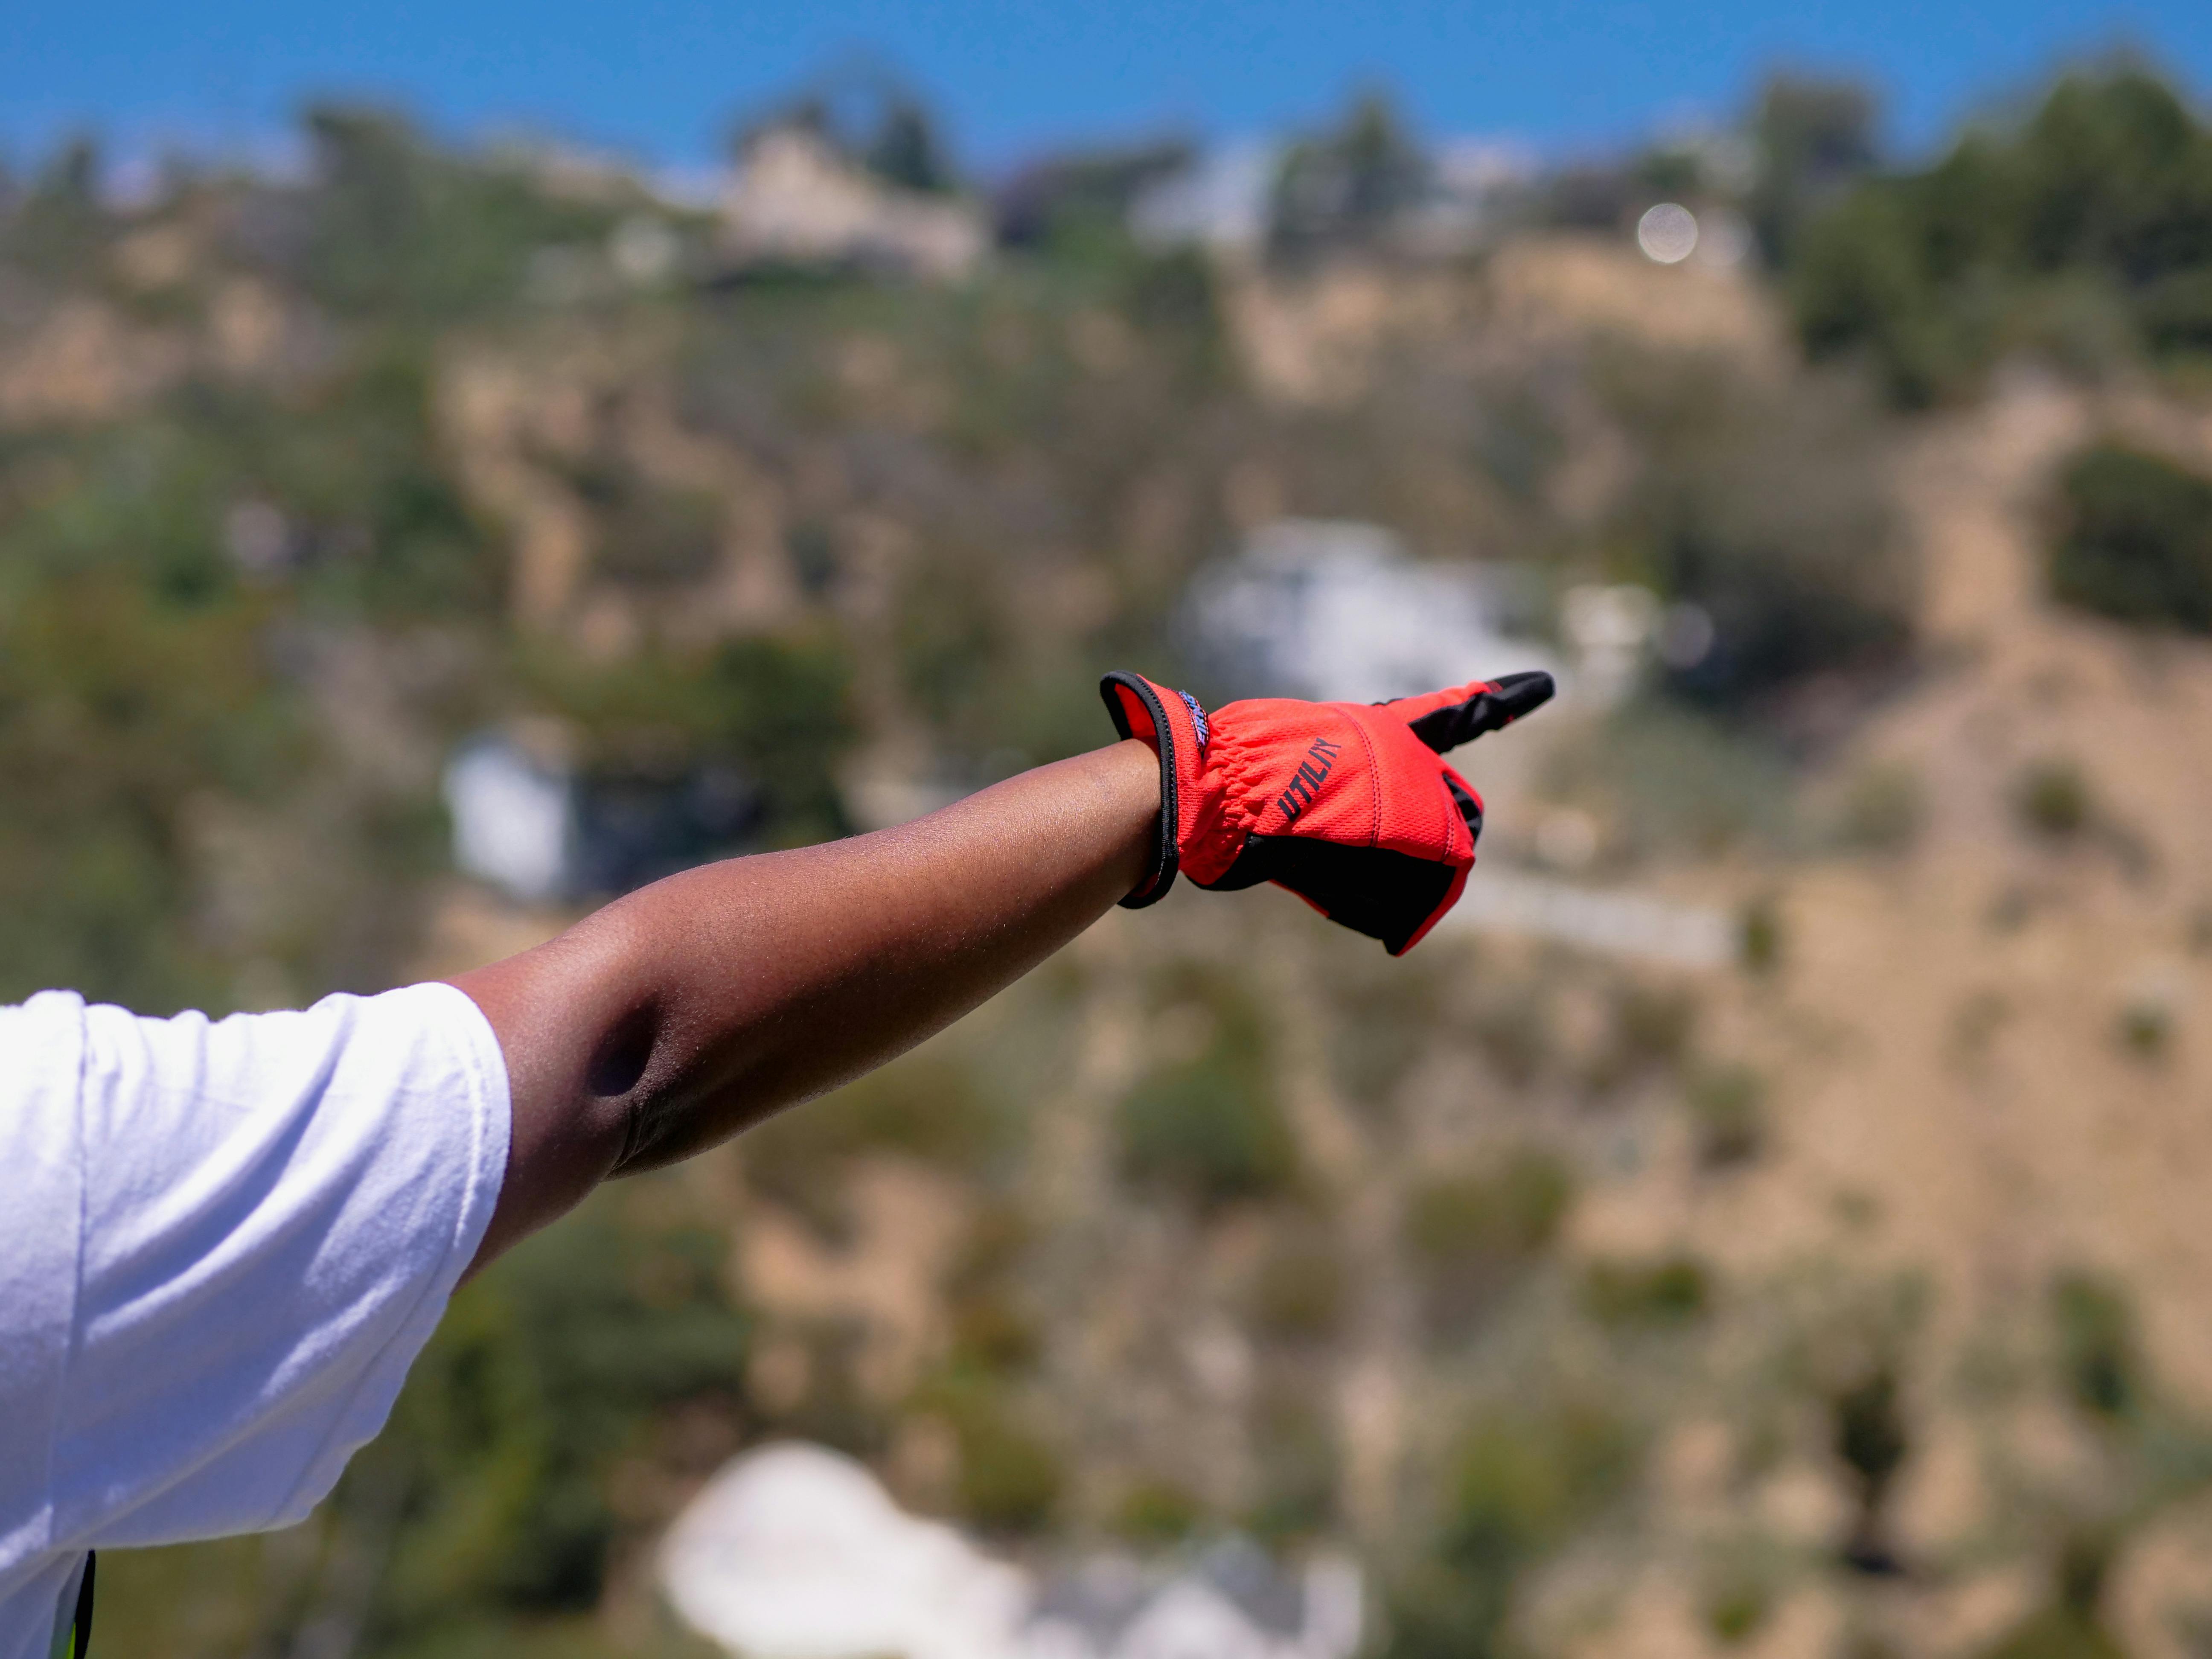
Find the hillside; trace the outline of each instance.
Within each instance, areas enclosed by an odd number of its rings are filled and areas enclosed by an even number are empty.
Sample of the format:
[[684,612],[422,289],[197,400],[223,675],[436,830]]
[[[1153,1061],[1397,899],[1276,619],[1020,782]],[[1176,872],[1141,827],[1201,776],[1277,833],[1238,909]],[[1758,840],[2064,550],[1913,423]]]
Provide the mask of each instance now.
[[[1194,893],[1108,919],[1024,984],[885,1072],[678,1171],[619,1184],[462,1295],[386,1433],[317,1521],[286,1534],[103,1560],[103,1639],[145,1655],[690,1653],[651,1583],[652,1542],[705,1477],[741,1447],[801,1435],[864,1455],[903,1499],[1035,1561],[1108,1539],[1158,1550],[1234,1525],[1281,1549],[1358,1547],[1394,1655],[2192,1655],[2212,1622],[2212,1247],[2196,1224],[2211,1166],[2211,643],[2189,618],[2054,598],[2054,550],[2088,534],[2085,460],[2212,477],[2212,414],[2188,363],[2118,349],[2086,367],[2031,327],[1903,386],[1881,354],[1932,331],[1826,356],[1792,265],[1655,264],[1626,232],[1536,216],[1449,258],[1350,238],[1305,257],[1158,249],[1122,234],[997,250],[952,279],[735,261],[728,225],[625,181],[441,151],[392,125],[330,114],[311,182],[206,177],[124,211],[58,168],[10,208],[0,247],[0,990],[65,981],[147,1009],[258,1007],[459,969],[547,937],[595,894],[523,903],[451,872],[438,784],[456,744],[490,729],[556,750],[611,799],[734,777],[753,811],[715,852],[795,843],[887,822],[1104,736],[1095,677],[1122,665],[1210,684],[1180,612],[1193,575],[1282,518],[1379,522],[1426,564],[1510,576],[1553,645],[1572,588],[1636,582],[1708,619],[1711,652],[1645,671],[1625,702],[1574,698],[1468,759],[1492,808],[1479,872],[1717,911],[1741,947],[1724,966],[1673,968],[1464,921],[1395,963],[1279,896]],[[1937,272],[1914,291],[1920,319],[1972,311]]]

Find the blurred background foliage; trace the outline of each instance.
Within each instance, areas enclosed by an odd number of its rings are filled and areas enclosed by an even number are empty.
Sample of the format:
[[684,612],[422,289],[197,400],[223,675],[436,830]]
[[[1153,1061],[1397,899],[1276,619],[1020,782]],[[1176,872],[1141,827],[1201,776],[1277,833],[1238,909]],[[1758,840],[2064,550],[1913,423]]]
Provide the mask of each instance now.
[[1967,392],[2005,351],[2027,345],[2088,368],[2120,350],[2174,362],[2203,354],[2210,342],[2205,268],[2212,238],[2212,133],[2174,90],[2148,69],[2125,67],[2069,74],[2022,120],[1972,130],[1929,168],[1865,178],[1793,245],[1788,264],[1802,335],[1815,357],[1863,351],[1895,401],[1912,407]]
[[[1986,1125],[2021,1086],[2002,1059],[2038,994],[2022,937],[2097,986],[2093,1055],[2045,1067],[2072,1099],[2161,1100],[2194,1086],[2185,992],[2206,933],[2186,803],[2131,778],[2064,713],[2109,681],[2155,711],[2212,621],[2212,471],[2197,434],[2212,329],[2212,127],[2152,65],[2089,64],[1916,160],[1891,152],[1869,88],[1802,73],[1770,80],[1726,127],[1504,175],[1458,220],[1453,161],[1375,88],[1273,154],[1245,246],[1148,231],[1145,204],[1204,157],[1176,136],[1047,155],[996,180],[968,176],[915,92],[881,75],[828,79],[738,125],[737,152],[795,130],[902,213],[965,213],[982,251],[953,279],[856,258],[738,258],[720,204],[671,200],[639,176],[516,145],[458,145],[390,111],[331,103],[307,112],[296,174],[176,161],[146,200],[116,201],[90,141],[7,175],[0,220],[0,1000],[60,983],[152,1013],[283,1006],[442,971],[543,936],[577,908],[697,856],[803,844],[883,823],[1103,738],[1097,674],[1131,665],[1213,694],[1185,605],[1194,576],[1285,517],[1383,524],[1419,566],[1487,579],[1540,649],[1565,653],[1561,595],[1626,582],[1705,636],[1502,779],[1485,873],[1626,885],[1709,905],[1735,954],[1697,973],[1455,935],[1395,963],[1284,906],[1163,906],[1141,934],[1109,925],[941,1041],[689,1168],[618,1184],[463,1290],[381,1436],[306,1528],[104,1565],[103,1644],[151,1656],[697,1655],[653,1591],[652,1545],[699,1482],[741,1448],[801,1435],[867,1458],[900,1497],[1029,1561],[1109,1539],[1165,1550],[1240,1528],[1291,1553],[1348,1540],[1369,1565],[1375,1650],[1401,1658],[1577,1651],[1605,1595],[1663,1580],[1698,1651],[1809,1651],[1790,1609],[1815,1607],[1826,1651],[2080,1657],[2118,1652],[2141,1549],[2212,1480],[2202,1400],[2161,1372],[2141,1294],[2078,1238],[1974,1243],[1941,1318],[1923,1316],[1890,1218],[1922,1200],[1911,1166],[1858,1176],[1806,1126],[1825,1102]],[[491,730],[572,768],[612,852],[557,904],[501,904],[452,876],[440,774],[458,744]],[[1929,497],[1977,474],[1954,434],[2039,395],[2102,398],[2017,495],[2032,597],[2086,635],[1946,629]],[[1642,216],[1669,201],[1742,238],[1735,259],[1665,272],[1634,252]],[[1905,1082],[1850,1073],[1906,1015],[1859,997],[1917,972],[1930,1032]],[[1911,931],[1969,888],[1971,946],[1923,967]],[[1931,1467],[1984,1494],[1949,1533],[1925,1520]],[[1978,697],[1948,750],[1893,741],[1900,708],[1934,727]],[[1745,1267],[1744,1240],[1810,1238],[1811,1266]],[[714,798],[668,830],[671,791]]]

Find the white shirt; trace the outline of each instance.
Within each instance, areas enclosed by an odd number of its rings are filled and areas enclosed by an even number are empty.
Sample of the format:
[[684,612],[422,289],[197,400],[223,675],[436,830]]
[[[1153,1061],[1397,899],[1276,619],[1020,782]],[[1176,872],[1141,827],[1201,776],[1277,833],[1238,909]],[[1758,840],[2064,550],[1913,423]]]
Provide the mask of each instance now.
[[55,992],[0,1011],[0,1659],[46,1659],[58,1609],[88,1549],[164,1543],[278,1527],[299,1521],[331,1489],[351,1453],[376,1433],[489,1222],[505,1171],[510,1126],[507,1074],[495,1036],[471,1000],[451,987],[428,983],[367,999],[334,995],[303,1012],[150,1020]]

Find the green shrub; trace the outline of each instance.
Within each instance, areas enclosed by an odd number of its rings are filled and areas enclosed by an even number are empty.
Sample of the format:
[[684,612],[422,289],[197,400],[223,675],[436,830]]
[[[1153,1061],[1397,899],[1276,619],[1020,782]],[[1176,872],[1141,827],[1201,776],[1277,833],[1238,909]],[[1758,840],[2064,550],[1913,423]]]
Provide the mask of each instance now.
[[1730,1066],[1707,1070],[1692,1079],[1686,1090],[1686,1102],[1691,1116],[1697,1158],[1702,1167],[1715,1170],[1732,1167],[1755,1158],[1764,1144],[1765,1085],[1759,1073],[1747,1066]]
[[1188,1489],[1171,1479],[1148,1476],[1132,1483],[1115,1511],[1114,1529],[1119,1535],[1141,1546],[1156,1548],[1175,1544],[1191,1535],[1204,1517],[1204,1507]]
[[1527,1088],[1544,1074],[1554,1054],[1554,1036],[1549,1004],[1540,987],[1510,983],[1486,994],[1472,1021],[1473,1033],[1483,1057],[1504,1082],[1516,1088]]
[[1055,1512],[1066,1480],[1061,1461],[1050,1443],[1030,1427],[1012,1392],[1002,1383],[980,1373],[962,1371],[945,1374],[916,1395],[916,1405],[941,1415],[952,1427],[960,1459],[955,1499],[961,1516],[981,1531],[1001,1534],[1030,1534],[1047,1526]]
[[960,1425],[961,1462],[959,1492],[962,1512],[975,1526],[991,1533],[1025,1533],[1036,1531],[1048,1522],[1065,1482],[1059,1459],[1042,1438],[995,1419],[968,1419]]
[[2115,1022],[2115,1036],[2123,1051],[2136,1060],[2148,1062],[2161,1060],[2171,1048],[2175,1020],[2171,1005],[2161,996],[2141,994],[2122,1004]]
[[1762,251],[1771,266],[1787,269],[1805,220],[1831,202],[1854,180],[1869,172],[1875,163],[1876,103],[1869,90],[1857,82],[1783,73],[1770,76],[1761,88],[1749,132],[1758,152],[1758,174],[1747,210]]
[[1033,1368],[1043,1352],[1043,1335],[1030,1310],[1017,1273],[1033,1236],[1029,1218],[1010,1202],[987,1200],[970,1211],[968,1235],[944,1283],[951,1329],[951,1366],[1005,1376],[1024,1373]]
[[1251,1319],[1259,1334],[1284,1342],[1324,1340],[1338,1329],[1349,1299],[1350,1286],[1341,1251],[1328,1233],[1320,1226],[1306,1226],[1278,1239],[1261,1262],[1252,1285]]
[[1275,1097],[1273,1062],[1261,1011],[1235,982],[1209,972],[1181,973],[1160,1012],[1181,1003],[1210,1023],[1204,1050],[1194,1057],[1156,1067],[1140,1079],[1122,1102],[1119,1115],[1123,1173],[1135,1184],[1178,1194],[1203,1206],[1279,1194],[1289,1188],[1297,1174],[1296,1146]]
[[2069,1272],[2060,1274],[2051,1285],[2050,1301],[2063,1382],[2074,1404],[2093,1418],[2112,1424],[2126,1420],[2141,1411],[2146,1391],[2133,1311],[2121,1289],[2088,1273]]
[[2126,1659],[2126,1651],[2095,1620],[2065,1607],[2041,1610],[2021,1621],[1984,1652],[1983,1659]]
[[2077,763],[2061,757],[2047,757],[2026,763],[2015,778],[2013,792],[2014,810],[2021,824],[2038,838],[2054,842],[2071,841],[2089,828],[2094,817],[2093,798],[2087,779]]
[[615,1462],[648,1452],[652,1429],[665,1410],[689,1402],[717,1406],[732,1417],[741,1395],[747,1324],[720,1288],[726,1245],[710,1231],[645,1224],[634,1187],[604,1189],[577,1216],[526,1242],[461,1293],[410,1376],[385,1435],[357,1459],[336,1500],[341,1517],[381,1480],[403,1482],[405,1518],[379,1593],[380,1620],[401,1627],[443,1625],[474,1607],[588,1608],[597,1602],[618,1522],[606,1495]]
[[1830,1403],[1833,1449],[1856,1484],[1856,1514],[1844,1547],[1844,1560],[1863,1571],[1892,1572],[1897,1565],[1884,1536],[1884,1505],[1894,1479],[1911,1450],[1911,1439],[1902,1409],[1895,1370],[1887,1364],[1873,1368],[1835,1395]]
[[2212,633],[2212,480],[2164,458],[2112,441],[2091,447],[2074,457],[2059,474],[2062,524],[2050,552],[2048,571],[2052,593],[2063,602],[2125,622],[2200,634]]
[[1608,1326],[1661,1328],[1681,1325],[1703,1316],[1710,1306],[1711,1292],[1708,1274],[1703,1265],[1692,1257],[1680,1255],[1648,1261],[1606,1261],[1593,1264],[1583,1274],[1582,1304],[1590,1316]]
[[2124,1659],[2125,1651],[2106,1627],[2101,1607],[2116,1540],[2098,1528],[2073,1531],[2063,1542],[2051,1565],[2047,1602],[2017,1624],[1986,1651],[1985,1659]]
[[1004,1295],[979,1294],[963,1298],[951,1309],[951,1334],[955,1354],[961,1361],[995,1372],[1020,1372],[1031,1369],[1042,1351],[1042,1339],[1034,1322]]
[[1387,1588],[1388,1659],[1498,1659],[1518,1650],[1506,1639],[1516,1590],[1528,1572],[1568,1542],[1622,1492],[1636,1470],[1636,1446],[1626,1426],[1609,1413],[1572,1401],[1546,1408],[1480,1419],[1463,1437],[1445,1468],[1437,1536],[1430,1552]]
[[1785,851],[1796,842],[1795,804],[1798,780],[1784,750],[1754,725],[1667,698],[1634,698],[1583,739],[1563,743],[1547,758],[1548,784],[1562,796],[1585,802],[1618,834],[1620,850],[1632,856],[1682,854],[1707,861],[1738,853],[1747,846]]
[[1419,1257],[1437,1264],[1465,1264],[1481,1259],[1513,1260],[1533,1255],[1552,1242],[1571,1200],[1573,1187],[1571,1171],[1556,1155],[1538,1147],[1517,1149],[1494,1170],[1440,1179],[1419,1187],[1410,1195],[1407,1216],[1407,1241]]
[[1785,941],[1785,929],[1779,901],[1773,894],[1761,894],[1745,904],[1739,920],[1739,949],[1741,963],[1747,972],[1761,976],[1773,973],[1782,963]]
[[1773,1587],[1760,1574],[1738,1570],[1719,1574],[1718,1580],[1708,1591],[1703,1608],[1707,1626],[1723,1646],[1735,1646],[1747,1640],[1765,1626],[1773,1608]]

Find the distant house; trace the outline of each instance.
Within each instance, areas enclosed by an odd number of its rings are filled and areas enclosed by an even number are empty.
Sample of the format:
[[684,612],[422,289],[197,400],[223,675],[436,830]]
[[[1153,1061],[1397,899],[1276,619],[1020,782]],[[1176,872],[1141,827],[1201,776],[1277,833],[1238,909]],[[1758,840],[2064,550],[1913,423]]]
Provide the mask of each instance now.
[[897,188],[852,162],[827,138],[801,124],[771,126],[750,139],[718,204],[722,257],[735,269],[776,264],[842,267],[935,280],[956,279],[973,270],[985,255],[990,237],[983,212],[966,200]]
[[453,830],[453,860],[459,872],[493,884],[516,899],[535,903],[563,896],[575,883],[578,837],[573,781],[564,760],[542,745],[532,747],[507,734],[484,733],[460,746],[444,771],[443,794]]
[[1266,240],[1273,183],[1281,162],[1281,146],[1261,140],[1232,143],[1196,156],[1185,167],[1151,182],[1132,200],[1129,227],[1138,239],[1157,246],[1194,245],[1220,253],[1255,252]]
[[[1139,239],[1155,246],[1196,246],[1220,254],[1255,254],[1267,241],[1289,149],[1279,143],[1248,139],[1214,148],[1147,183],[1130,204],[1129,228]],[[1430,159],[1414,199],[1407,204],[1389,240],[1399,252],[1421,257],[1453,258],[1492,242],[1506,225],[1536,173],[1533,157],[1509,144],[1462,139],[1443,146]]]
[[1289,1572],[1249,1540],[1231,1537],[1168,1565],[1146,1565],[1125,1556],[1099,1556],[1042,1581],[984,1554],[950,1527],[904,1514],[864,1465],[819,1446],[786,1442],[743,1455],[714,1477],[678,1517],[659,1551],[659,1578],[672,1607],[685,1622],[742,1659],[1352,1659],[1363,1625],[1361,1577],[1349,1561],[1321,1556]]
[[898,1509],[865,1466],[823,1447],[787,1442],[746,1454],[718,1474],[679,1517],[659,1551],[660,1580],[678,1613],[692,1626],[746,1659],[1002,1659],[1027,1595],[1019,1571],[988,1559],[949,1527],[909,1516]]
[[744,849],[762,817],[762,797],[749,780],[724,767],[700,767],[667,776],[580,772],[568,757],[567,741],[556,722],[528,721],[508,730],[483,732],[459,746],[449,760],[442,780],[455,869],[528,903],[623,893],[669,873]]
[[745,1454],[717,1474],[679,1516],[659,1552],[659,1580],[675,1610],[691,1626],[744,1659],[1012,1659],[1013,1636],[1028,1599],[1027,1580],[1018,1569],[986,1558],[951,1528],[902,1513],[863,1464],[817,1445],[786,1442]]
[[1318,1556],[1296,1572],[1286,1571],[1249,1540],[1233,1536],[1206,1548],[1178,1568],[1149,1571],[1122,1558],[1102,1558],[1045,1584],[1017,1641],[1018,1659],[1350,1659],[1359,1645],[1363,1614],[1361,1577],[1347,1560]]
[[1223,684],[1280,695],[1367,702],[1407,696],[1475,678],[1528,669],[1556,669],[1547,652],[1504,631],[1510,595],[1495,573],[1477,566],[1421,562],[1411,559],[1393,533],[1375,525],[1345,521],[1284,519],[1252,532],[1236,556],[1203,574],[1193,587],[1186,615],[1196,656]]

